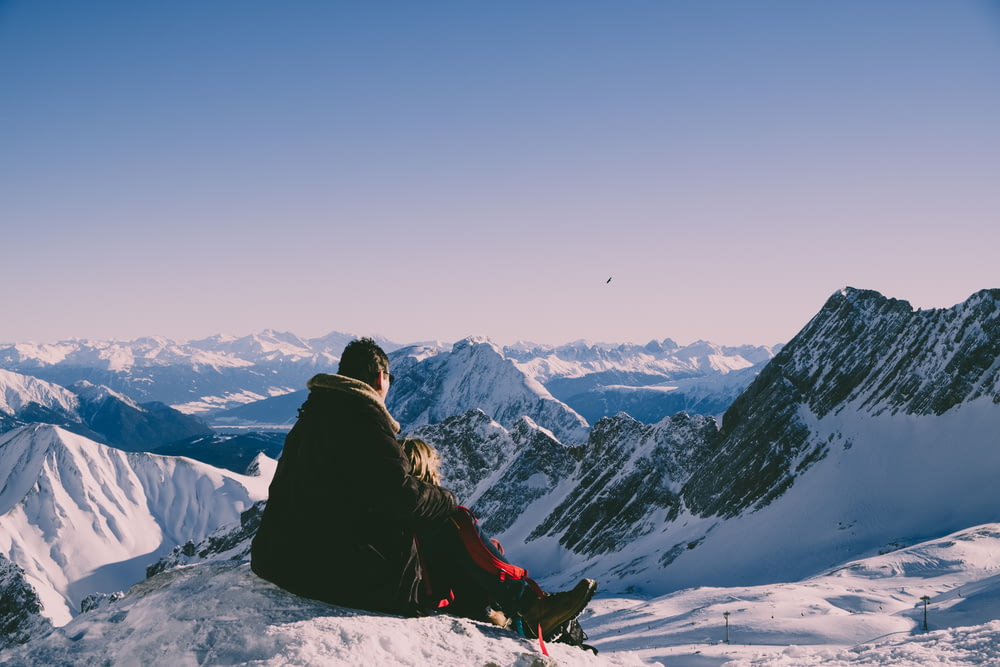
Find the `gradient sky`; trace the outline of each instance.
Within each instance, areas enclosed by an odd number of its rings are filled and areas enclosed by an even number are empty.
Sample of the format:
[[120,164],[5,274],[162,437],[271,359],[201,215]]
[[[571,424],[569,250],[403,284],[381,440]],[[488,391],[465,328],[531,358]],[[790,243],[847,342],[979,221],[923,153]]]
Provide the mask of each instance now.
[[1000,0],[717,1],[713,0],[277,1],[0,0],[0,272],[0,342],[162,335],[182,339],[274,329],[312,337],[335,331],[382,335],[399,342],[486,335],[498,342],[706,340],[729,344],[786,342],[843,286],[873,289],[923,308],[952,306],[979,289],[1000,287]]

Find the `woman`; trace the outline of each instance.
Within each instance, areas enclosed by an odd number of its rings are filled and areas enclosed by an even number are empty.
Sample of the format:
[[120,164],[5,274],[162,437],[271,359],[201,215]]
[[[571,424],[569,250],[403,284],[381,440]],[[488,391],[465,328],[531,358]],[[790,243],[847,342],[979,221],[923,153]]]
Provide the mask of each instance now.
[[[485,538],[480,530],[476,518],[468,508],[459,505],[447,521],[432,529],[421,529],[416,535],[423,574],[425,604],[428,608],[445,610],[449,613],[489,622],[518,631],[522,636],[541,637],[547,640],[563,640],[580,646],[585,637],[575,620],[587,605],[596,589],[596,581],[583,578],[572,591],[550,594],[545,593],[524,569],[508,562],[498,541]],[[410,462],[412,475],[431,484],[440,485],[440,456],[430,444],[420,438],[405,438],[401,445]]]

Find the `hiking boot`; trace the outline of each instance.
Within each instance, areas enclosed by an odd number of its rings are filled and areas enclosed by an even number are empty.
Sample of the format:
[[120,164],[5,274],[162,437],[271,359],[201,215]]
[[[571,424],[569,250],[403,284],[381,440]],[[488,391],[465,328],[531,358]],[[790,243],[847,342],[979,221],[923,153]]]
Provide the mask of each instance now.
[[543,638],[548,639],[565,624],[579,616],[591,599],[597,588],[597,582],[591,579],[582,579],[572,590],[551,594],[547,594],[528,603],[521,613],[526,630],[533,634],[539,631]]

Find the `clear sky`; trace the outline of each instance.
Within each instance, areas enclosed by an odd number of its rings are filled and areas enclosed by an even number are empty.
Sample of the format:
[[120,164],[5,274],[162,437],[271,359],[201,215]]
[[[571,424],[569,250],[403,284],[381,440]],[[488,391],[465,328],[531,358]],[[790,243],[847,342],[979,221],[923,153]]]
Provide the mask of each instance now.
[[383,335],[400,343],[486,334],[494,340],[644,342],[653,339],[769,344],[787,341],[843,286],[873,289],[924,308],[953,306],[979,289],[1000,287],[1000,0],[734,0],[326,1],[188,0],[0,0],[0,342],[162,335],[182,339],[274,329],[311,337],[335,331]]

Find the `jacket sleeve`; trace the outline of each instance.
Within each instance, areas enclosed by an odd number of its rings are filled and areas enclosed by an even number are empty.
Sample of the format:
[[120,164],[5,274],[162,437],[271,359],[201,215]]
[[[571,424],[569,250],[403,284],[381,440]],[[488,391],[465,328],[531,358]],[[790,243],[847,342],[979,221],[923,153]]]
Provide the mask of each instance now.
[[387,421],[379,415],[378,419],[365,419],[361,434],[362,441],[357,444],[363,451],[364,465],[370,466],[369,471],[358,472],[371,480],[371,485],[365,490],[370,505],[375,511],[414,529],[422,524],[436,521],[452,513],[456,507],[456,501],[452,492],[440,486],[425,482],[413,476],[409,462]]

